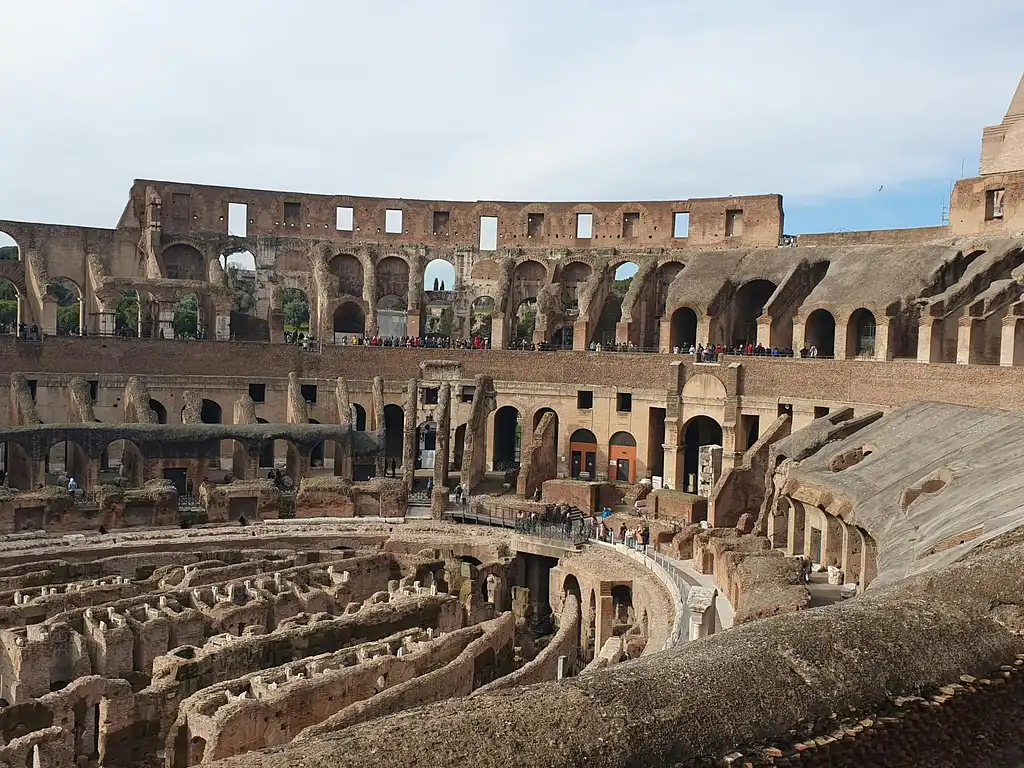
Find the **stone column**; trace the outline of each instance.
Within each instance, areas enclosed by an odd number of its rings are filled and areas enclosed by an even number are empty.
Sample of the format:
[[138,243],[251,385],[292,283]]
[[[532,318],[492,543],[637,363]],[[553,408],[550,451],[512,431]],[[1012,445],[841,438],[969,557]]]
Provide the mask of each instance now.
[[760,344],[766,348],[772,348],[771,329],[771,318],[764,318],[757,321],[756,343]]
[[410,379],[407,386],[406,397],[404,409],[403,452],[402,460],[403,482],[406,489],[411,489],[415,478],[415,462],[417,427],[418,397],[418,379]]
[[894,327],[891,323],[889,318],[886,317],[876,322],[875,359],[881,361],[888,361],[893,359],[893,354],[891,334]]
[[103,311],[99,313],[97,330],[100,335],[114,335],[116,326],[116,312]]
[[[373,378],[372,391],[372,399],[373,407],[370,415],[371,423],[371,429],[380,433],[384,428],[384,403],[383,380],[379,375]],[[383,477],[387,474],[386,459],[385,452],[381,451],[377,453],[376,462],[376,476]]]
[[805,319],[800,319],[794,318],[793,327],[793,350],[799,355],[799,350],[807,346]]
[[663,320],[659,323],[659,349],[661,353],[671,353],[671,319]]
[[973,347],[976,334],[984,334],[984,319],[964,315],[959,318],[958,323],[957,350],[957,364],[964,365],[974,363]]
[[573,325],[573,351],[585,351],[589,349],[588,326],[588,322],[584,320],[576,320]]
[[[1012,314],[1008,314],[1002,321],[1001,329],[1000,366],[1012,366],[1024,364],[1024,317]],[[1016,311],[1016,307],[1012,306],[1010,312]]]
[[688,639],[692,641],[705,637],[713,633],[715,629],[714,612],[714,607],[717,594],[717,589],[710,587],[695,586],[690,588],[686,598],[686,604],[690,611],[688,626]]
[[610,584],[602,583],[600,587],[600,595],[597,601],[597,615],[595,619],[595,630],[597,639],[596,648],[596,653],[600,653],[605,644],[612,636],[614,624],[614,606]]
[[218,310],[215,321],[215,338],[219,341],[227,341],[231,339],[230,314],[223,314]]
[[42,304],[42,319],[40,325],[40,331],[45,335],[55,335],[57,327],[57,313],[58,305],[56,301],[48,297],[44,297]]
[[790,499],[791,509],[788,522],[789,526],[787,541],[787,552],[792,555],[803,555],[805,551],[805,540],[806,512],[803,503]]
[[441,383],[438,394],[438,407],[435,414],[436,434],[436,444],[434,468],[434,482],[433,497],[431,501],[432,517],[440,520],[448,499],[449,467],[450,455],[449,444],[451,429],[451,384],[446,381]]
[[[935,337],[936,332],[942,328],[942,319],[928,316],[922,316],[919,323],[919,333],[918,340],[917,361],[923,363],[938,362],[941,358],[941,336],[937,341]],[[938,322],[938,329],[935,327]]]

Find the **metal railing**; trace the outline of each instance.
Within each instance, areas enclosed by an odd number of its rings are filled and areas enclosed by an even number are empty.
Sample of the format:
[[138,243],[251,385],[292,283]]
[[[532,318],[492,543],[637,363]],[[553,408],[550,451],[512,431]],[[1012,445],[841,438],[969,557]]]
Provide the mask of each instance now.
[[454,522],[501,527],[514,530],[518,534],[579,545],[591,538],[589,528],[584,520],[559,523],[552,523],[522,518],[505,510],[498,514],[493,514],[484,510],[480,504],[472,502],[465,505],[449,508],[443,512],[443,518]]

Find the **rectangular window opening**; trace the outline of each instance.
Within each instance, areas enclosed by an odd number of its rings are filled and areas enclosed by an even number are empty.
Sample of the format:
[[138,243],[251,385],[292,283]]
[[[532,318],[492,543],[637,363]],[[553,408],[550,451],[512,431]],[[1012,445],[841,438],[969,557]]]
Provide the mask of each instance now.
[[576,235],[577,239],[591,239],[593,236],[593,214],[589,213],[582,213],[577,214],[576,227]]
[[631,393],[623,393],[617,393],[616,411],[620,412],[631,412],[632,408],[632,397]]
[[230,236],[247,237],[247,204],[241,203],[228,203],[228,233]]
[[336,208],[336,231],[353,231],[354,225],[354,208],[341,206]]
[[97,402],[98,396],[98,380],[91,380],[88,382],[90,390],[90,398],[93,403]]
[[726,237],[738,237],[743,235],[743,210],[734,209],[726,211]]
[[623,214],[623,229],[622,234],[623,238],[636,238],[639,234],[640,213],[636,212],[628,212]]
[[580,390],[577,394],[577,406],[579,410],[593,409],[593,391],[585,390]]
[[689,212],[677,212],[673,214],[673,238],[687,238],[689,234]]
[[474,398],[475,388],[474,386],[463,386],[461,393],[461,403],[472,403]]
[[497,250],[498,231],[498,218],[491,216],[480,216],[480,236],[479,247],[481,251],[493,251]]
[[265,403],[266,391],[266,387],[265,383],[250,383],[248,386],[248,393],[253,402],[258,404]]
[[29,388],[32,399],[35,400],[37,393],[37,380],[27,380],[27,384]]
[[793,408],[792,404],[788,403],[778,403],[777,416],[786,415],[792,416]]
[[301,203],[297,202],[284,202],[284,221],[285,225],[295,227],[300,226],[301,222]]
[[760,419],[758,415],[749,415],[743,414],[741,417],[741,434],[738,439],[743,440],[743,451],[749,450],[759,439],[759,423]]
[[817,419],[822,418],[826,416],[830,413],[830,409],[825,406],[814,406],[814,418]]
[[1005,189],[995,189],[986,191],[986,201],[985,220],[995,220],[1003,218],[1003,204]]
[[303,398],[308,404],[315,404],[317,400],[317,385],[300,385],[300,391]]
[[424,405],[434,405],[438,404],[438,399],[439,388],[434,387],[423,388],[423,401]]
[[433,225],[432,230],[434,236],[448,237],[450,233],[450,213],[446,211],[433,211]]
[[396,209],[387,209],[385,213],[385,233],[390,234],[403,234],[403,214],[402,210]]
[[528,214],[527,221],[527,236],[530,238],[536,238],[543,237],[544,218],[544,214],[540,213]]

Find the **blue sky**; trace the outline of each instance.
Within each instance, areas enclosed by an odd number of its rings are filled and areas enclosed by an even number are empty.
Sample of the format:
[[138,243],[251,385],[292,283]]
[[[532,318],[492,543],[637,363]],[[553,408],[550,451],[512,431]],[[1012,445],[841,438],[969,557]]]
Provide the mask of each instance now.
[[0,47],[6,52],[0,74],[0,218],[114,226],[134,177],[313,192],[472,200],[642,200],[766,193],[784,194],[787,233],[938,225],[951,181],[977,172],[982,126],[999,123],[1021,75],[1024,2],[988,0],[983,8],[958,0],[793,0],[771,5],[751,0],[701,4],[693,0],[523,0],[513,3],[484,0],[385,0],[325,3],[308,0],[182,0],[162,5],[126,0],[35,0],[31,3],[4,2]]

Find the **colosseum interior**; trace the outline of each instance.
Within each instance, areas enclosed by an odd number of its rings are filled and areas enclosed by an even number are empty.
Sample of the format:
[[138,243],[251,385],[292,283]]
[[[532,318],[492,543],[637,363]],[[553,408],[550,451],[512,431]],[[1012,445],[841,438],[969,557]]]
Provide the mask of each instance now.
[[1002,124],[984,129],[981,174],[954,185],[948,226],[787,236],[780,195],[631,203],[488,203],[309,195],[138,180],[114,229],[0,221],[15,245],[0,248],[0,371],[0,766],[509,766],[1024,766],[1024,78]]

